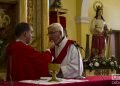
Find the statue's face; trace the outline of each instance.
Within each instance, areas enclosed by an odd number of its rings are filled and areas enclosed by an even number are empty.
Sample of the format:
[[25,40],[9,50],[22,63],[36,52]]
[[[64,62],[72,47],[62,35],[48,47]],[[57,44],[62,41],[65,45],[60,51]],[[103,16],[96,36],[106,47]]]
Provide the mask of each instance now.
[[103,14],[103,10],[99,10],[98,12],[98,16],[102,16]]

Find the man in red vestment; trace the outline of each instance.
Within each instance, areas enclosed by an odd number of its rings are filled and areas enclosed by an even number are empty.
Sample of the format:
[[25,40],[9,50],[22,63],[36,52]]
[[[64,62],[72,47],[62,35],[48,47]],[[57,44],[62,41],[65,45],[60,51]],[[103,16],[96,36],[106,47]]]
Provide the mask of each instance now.
[[33,32],[32,28],[29,24],[25,23],[20,23],[16,26],[15,30],[16,40],[8,45],[6,53],[7,53],[8,61],[7,75],[7,79],[8,81],[11,80],[17,81],[19,80],[38,79],[42,76],[48,76],[48,63],[52,62],[51,61],[51,56],[49,52],[48,51],[41,53],[35,50],[30,46],[28,44],[31,40],[32,36],[32,32]]

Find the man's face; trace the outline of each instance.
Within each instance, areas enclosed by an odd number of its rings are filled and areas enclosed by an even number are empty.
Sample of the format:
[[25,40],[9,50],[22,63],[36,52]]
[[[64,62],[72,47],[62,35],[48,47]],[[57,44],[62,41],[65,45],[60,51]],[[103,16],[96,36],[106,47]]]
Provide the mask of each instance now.
[[56,43],[57,45],[62,37],[61,36],[61,31],[59,31],[54,28],[50,28],[49,30],[48,28],[48,33],[49,39],[54,41],[55,45]]
[[26,42],[27,44],[31,42],[32,38],[33,28],[31,26],[29,31],[26,31],[25,38],[26,36]]

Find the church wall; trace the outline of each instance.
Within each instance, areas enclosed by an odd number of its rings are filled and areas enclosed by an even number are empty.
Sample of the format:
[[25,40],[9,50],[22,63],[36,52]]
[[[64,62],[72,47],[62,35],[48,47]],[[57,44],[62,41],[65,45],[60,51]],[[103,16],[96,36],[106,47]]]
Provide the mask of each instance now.
[[20,0],[19,3],[19,22],[27,22],[27,0]]
[[76,14],[76,1],[78,0],[61,0],[62,4],[62,8],[67,9],[68,9],[67,14],[65,14],[66,18],[66,27],[68,35],[69,38],[73,40],[77,40],[77,32],[75,20]]
[[[81,33],[81,23],[76,23],[77,35],[77,40],[78,44],[82,45],[80,44],[82,43],[81,40],[82,42],[81,38],[82,34]],[[81,14],[81,12],[82,0],[77,0],[76,5],[76,17],[79,17]]]
[[[61,0],[62,2],[62,4],[63,8],[68,9],[68,11],[66,15],[65,15],[67,20],[66,25],[67,23],[66,27],[68,35],[69,38],[73,40],[78,41],[76,42],[82,46],[83,42],[84,41],[80,39],[84,36],[81,36],[85,33],[81,33],[81,23],[76,23],[76,17],[79,17],[81,13],[81,8],[82,0],[70,0],[72,1],[66,0]],[[84,51],[82,51],[82,54],[84,54]],[[85,26],[86,28],[86,25]],[[83,27],[84,29],[84,26]]]
[[84,10],[89,7],[86,6],[86,3],[87,5],[86,1],[90,1],[89,0],[85,0],[85,6],[83,4],[83,0],[77,0],[76,8],[77,10],[76,20],[77,32],[77,40],[80,46],[82,46],[84,48],[84,50],[83,50],[81,50],[83,58],[85,57],[85,51],[83,51],[85,50],[86,46],[86,34],[90,34],[89,29],[89,21],[88,12]]

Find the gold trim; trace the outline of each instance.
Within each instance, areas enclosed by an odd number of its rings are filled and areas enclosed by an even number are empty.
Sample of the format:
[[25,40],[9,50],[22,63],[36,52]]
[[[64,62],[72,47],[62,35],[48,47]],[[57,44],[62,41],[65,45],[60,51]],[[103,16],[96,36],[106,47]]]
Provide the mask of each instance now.
[[27,16],[27,20],[29,24],[33,25],[33,0],[27,0],[27,13],[28,11]]

